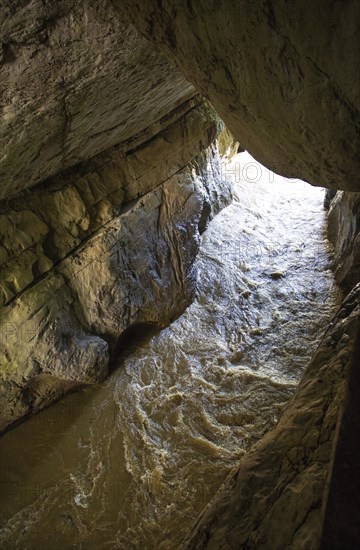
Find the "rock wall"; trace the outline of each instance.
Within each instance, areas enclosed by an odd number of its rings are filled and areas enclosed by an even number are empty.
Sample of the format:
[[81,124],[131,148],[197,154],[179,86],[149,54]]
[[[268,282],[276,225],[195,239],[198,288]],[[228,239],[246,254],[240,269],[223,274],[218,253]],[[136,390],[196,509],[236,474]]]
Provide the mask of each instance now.
[[328,238],[333,243],[335,252],[334,261],[334,269],[336,278],[341,285],[348,291],[352,289],[354,285],[360,281],[360,193],[353,193],[338,191],[328,201]]
[[47,404],[69,389],[103,379],[108,370],[109,352],[121,334],[134,324],[148,322],[164,325],[181,312],[191,299],[194,280],[192,265],[197,251],[199,232],[205,228],[208,219],[230,199],[229,187],[221,182],[216,139],[222,123],[178,69],[172,65],[123,18],[109,0],[49,2],[45,0],[3,0],[0,7],[0,151],[0,369],[1,429]]
[[[322,536],[322,522],[338,434],[338,426],[343,415],[348,374],[351,368],[358,369],[359,356],[355,355],[360,341],[360,283],[344,301],[311,361],[295,395],[286,407],[275,429],[270,432],[241,459],[239,468],[232,472],[212,502],[206,508],[183,547],[187,549],[232,550],[241,548],[270,550],[274,549],[315,550],[320,547]],[[347,515],[353,514],[357,496],[352,495],[354,499],[347,504]],[[347,545],[346,537],[340,540],[342,548],[356,548]],[[340,547],[325,545],[324,549]],[[351,441],[352,433],[345,435]]]
[[116,147],[71,170],[43,183],[32,190],[0,204],[0,230],[1,234],[0,257],[0,305],[5,305],[40,276],[46,273],[76,247],[120,213],[123,205],[143,195],[181,169],[200,152],[208,147],[220,127],[215,113],[197,97],[181,106],[179,117],[170,127],[166,127],[154,137],[140,146],[133,147],[124,153],[121,148]]
[[119,338],[128,328],[138,324],[149,323],[164,326],[183,311],[192,299],[195,281],[193,266],[199,243],[199,236],[209,219],[231,200],[230,184],[222,180],[216,138],[223,126],[213,110],[196,97],[181,107],[180,118],[170,117],[174,122],[148,141],[124,152],[116,147],[1,204],[0,226],[2,235],[0,291],[1,307],[0,349],[1,401],[1,429],[46,405],[66,391],[84,384],[100,382],[108,373],[109,355]]
[[260,162],[276,172],[289,177],[299,177],[313,184],[331,188],[356,191],[360,189],[360,157],[358,153],[360,145],[360,93],[358,76],[360,65],[360,3],[356,0],[319,0],[315,2],[278,0],[203,0],[175,2],[171,0],[112,0],[123,17],[128,17],[138,29],[180,67],[184,75],[212,104],[238,141]]
[[146,133],[148,139],[160,130],[156,122],[197,93],[177,69],[171,66],[161,54],[155,51],[137,31],[120,17],[108,0],[96,0],[49,2],[45,0],[2,0],[0,7],[0,92],[1,99],[0,124],[0,200],[16,193],[139,134]]

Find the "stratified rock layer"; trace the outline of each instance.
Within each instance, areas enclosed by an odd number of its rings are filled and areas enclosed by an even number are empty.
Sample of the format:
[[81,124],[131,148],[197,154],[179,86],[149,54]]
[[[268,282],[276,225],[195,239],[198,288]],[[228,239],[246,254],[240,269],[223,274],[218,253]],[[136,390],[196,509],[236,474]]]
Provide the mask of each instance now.
[[108,0],[97,0],[50,2],[43,0],[3,0],[0,7],[0,93],[1,97],[0,124],[0,199],[10,196],[94,155],[143,132],[147,133],[147,139],[160,129],[153,129],[154,124],[186,100],[195,95],[195,90],[175,67],[171,66],[161,54],[153,49],[144,38],[115,11]]
[[171,126],[165,128],[149,141],[124,153],[121,148],[117,147],[97,156],[90,161],[51,180],[0,205],[0,232],[1,236],[0,253],[0,306],[6,304],[40,276],[48,272],[51,268],[96,231],[121,213],[122,206],[143,195],[181,169],[200,152],[207,148],[218,132],[219,122],[214,112],[197,97],[183,104],[176,120],[174,112],[171,118],[175,120]]
[[270,432],[243,457],[237,470],[233,472],[199,519],[191,535],[184,545],[186,549],[233,550],[242,548],[258,550],[289,549],[314,550],[319,548],[322,528],[321,509],[326,503],[327,485],[331,470],[332,457],[336,446],[336,429],[343,412],[346,382],[352,361],[357,361],[354,355],[360,336],[360,283],[348,296],[328,329],[305,374],[294,397],[289,403],[275,429]]
[[312,184],[346,190],[359,190],[360,100],[359,80],[360,58],[360,5],[358,1],[316,0],[278,1],[204,0],[177,2],[170,0],[113,0],[114,4],[145,36],[158,45],[180,67],[187,79],[208,98],[239,142],[260,162],[278,173],[307,180]]
[[197,253],[200,233],[213,215],[229,202],[231,195],[229,183],[222,181],[217,146],[213,141],[221,129],[221,123],[212,109],[197,98],[189,103],[187,111],[181,106],[181,117],[150,140],[126,153],[116,148],[3,204],[0,219],[2,234],[0,356],[2,429],[24,416],[39,409],[69,389],[83,384],[101,381],[108,372],[109,352],[126,329],[137,324],[148,323],[164,326],[183,311],[192,299],[195,281],[193,263]]

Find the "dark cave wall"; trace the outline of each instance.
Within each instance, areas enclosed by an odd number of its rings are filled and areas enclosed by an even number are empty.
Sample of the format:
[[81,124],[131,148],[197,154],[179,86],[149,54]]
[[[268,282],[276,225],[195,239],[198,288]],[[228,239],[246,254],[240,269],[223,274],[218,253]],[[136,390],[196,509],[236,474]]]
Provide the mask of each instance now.
[[248,0],[203,0],[174,2],[170,0],[113,0],[113,4],[148,38],[173,60],[187,78],[212,104],[239,142],[259,161],[276,172],[291,177],[299,177],[313,184],[331,188],[356,191],[360,189],[360,158],[359,154],[360,104],[359,81],[360,59],[360,3],[356,0],[319,0],[312,2],[305,0],[286,1]]

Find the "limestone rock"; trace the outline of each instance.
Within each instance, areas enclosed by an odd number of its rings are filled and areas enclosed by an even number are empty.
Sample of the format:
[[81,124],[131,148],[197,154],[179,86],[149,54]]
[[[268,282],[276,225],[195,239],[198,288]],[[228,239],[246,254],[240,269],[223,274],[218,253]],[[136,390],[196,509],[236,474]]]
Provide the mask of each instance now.
[[238,142],[231,133],[229,129],[225,125],[225,127],[219,135],[218,137],[219,147],[220,156],[229,160],[235,155],[240,152],[244,151]]
[[356,191],[360,189],[360,131],[359,94],[360,40],[359,28],[360,6],[359,1],[316,0],[278,1],[201,0],[182,2],[147,0],[112,0],[122,15],[129,18],[139,30],[169,56],[203,95],[208,98],[237,140],[260,162],[276,172],[286,176],[304,179],[313,184],[331,188]]
[[122,334],[130,327],[143,323],[167,324],[189,304],[194,290],[195,276],[192,266],[197,252],[199,235],[211,217],[231,199],[230,186],[221,180],[220,165],[215,139],[224,126],[216,113],[174,67],[119,15],[109,0],[97,1],[50,3],[43,0],[2,1],[0,79],[3,101],[0,119],[1,152],[0,229],[0,325],[1,429],[46,405],[70,389],[102,380],[108,372],[109,354]]
[[[1,409],[0,430],[26,415],[35,412],[70,389],[102,380],[108,372],[109,353],[125,330],[145,322],[163,327],[183,311],[192,299],[196,280],[193,264],[198,250],[200,232],[206,225],[207,220],[231,200],[230,184],[221,180],[220,162],[216,145],[212,145],[176,174],[165,176],[195,152],[189,141],[188,148],[179,149],[179,158],[163,163],[162,174],[165,180],[162,184],[159,173],[147,182],[148,192],[120,209],[118,204],[113,207],[114,189],[121,190],[117,163],[103,165],[104,170],[87,172],[67,183],[65,177],[59,190],[48,186],[50,197],[45,194],[49,219],[62,218],[58,231],[70,237],[62,239],[68,248],[50,259],[43,272],[28,271],[31,281],[23,276],[24,288],[1,309],[0,340]],[[49,227],[56,233],[56,224],[36,222],[26,241],[22,242],[21,225],[33,220],[41,212],[35,209],[39,196],[36,189],[27,195],[28,203],[36,212],[20,210],[20,222],[16,224],[17,212],[4,218],[9,221],[8,234],[15,234],[14,250],[28,252],[34,244],[31,254],[44,254],[40,243]],[[110,198],[110,204],[99,226],[93,225],[91,232],[85,233],[98,217],[86,214],[96,202],[94,197],[106,201],[106,190]],[[210,117],[211,133],[203,123],[204,141],[217,132]],[[5,243],[9,252],[11,238]],[[136,187],[128,187],[135,193]]]
[[2,0],[0,7],[0,92],[1,98],[0,125],[0,170],[1,176],[0,199],[10,196],[107,149],[142,133],[149,139],[152,128],[161,119],[186,100],[195,95],[195,91],[176,68],[171,66],[161,54],[153,49],[144,38],[115,11],[108,0],[97,0],[50,2],[42,0]]
[[221,129],[222,124],[214,111],[197,96],[181,106],[179,114],[171,113],[172,124],[141,145],[135,146],[132,139],[128,145],[125,153],[123,147],[116,147],[99,155],[77,167],[67,171],[0,205],[0,233],[1,237],[0,262],[0,306],[8,303],[27,287],[50,270],[54,265],[95,232],[121,213],[122,206],[143,195],[166,180],[189,163],[194,157],[207,148]]
[[214,499],[204,511],[184,545],[186,549],[231,550],[240,548],[270,550],[276,548],[296,550],[319,549],[322,526],[321,510],[326,498],[328,481],[337,434],[336,427],[343,412],[346,383],[354,352],[359,343],[360,331],[360,283],[345,299],[309,365],[295,395],[286,407],[275,429],[270,432],[243,457],[238,468],[232,472]]
[[334,264],[335,276],[339,283],[348,291],[360,281],[360,193],[354,193],[338,191],[329,202],[328,221],[327,231],[329,240],[333,243],[335,251]]

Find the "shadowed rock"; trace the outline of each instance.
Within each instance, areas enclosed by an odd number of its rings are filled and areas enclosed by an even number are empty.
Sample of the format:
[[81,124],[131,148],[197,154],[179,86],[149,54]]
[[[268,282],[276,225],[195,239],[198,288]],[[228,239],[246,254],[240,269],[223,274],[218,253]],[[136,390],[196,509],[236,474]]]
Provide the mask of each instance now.
[[202,0],[182,2],[147,0],[114,0],[113,4],[148,38],[162,49],[181,69],[186,78],[209,99],[238,141],[259,161],[276,172],[289,177],[299,177],[313,184],[338,189],[359,190],[360,156],[359,72],[360,62],[360,37],[359,33],[360,5],[357,0],[342,2],[332,0],[298,1]]

